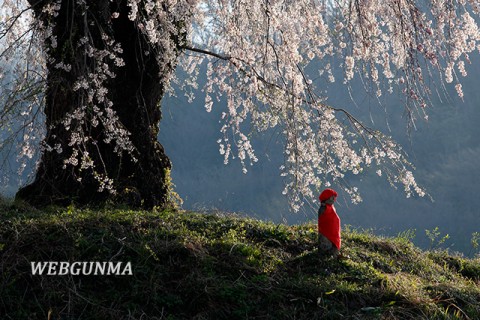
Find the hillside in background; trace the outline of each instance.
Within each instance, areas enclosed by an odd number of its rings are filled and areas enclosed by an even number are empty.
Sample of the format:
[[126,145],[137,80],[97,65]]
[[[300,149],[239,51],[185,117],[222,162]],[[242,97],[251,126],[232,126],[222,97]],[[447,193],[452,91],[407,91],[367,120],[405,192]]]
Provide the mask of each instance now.
[[[443,251],[423,251],[412,244],[410,231],[393,238],[379,237],[365,231],[347,228],[342,232],[344,260],[317,258],[315,224],[288,225],[269,223],[230,214],[200,214],[192,212],[149,212],[112,209],[97,210],[57,209],[42,211],[2,204],[0,210],[0,319],[288,319],[480,319],[480,261],[462,258]],[[30,261],[113,261],[132,262],[132,276],[32,276]]]

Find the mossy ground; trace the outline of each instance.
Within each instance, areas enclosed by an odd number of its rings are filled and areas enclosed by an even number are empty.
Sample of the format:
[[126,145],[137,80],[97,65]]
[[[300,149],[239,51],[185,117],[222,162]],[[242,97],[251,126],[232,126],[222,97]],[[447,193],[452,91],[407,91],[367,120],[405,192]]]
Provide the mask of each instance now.
[[[342,252],[348,259],[319,259],[316,247],[316,229],[314,224],[287,226],[226,214],[204,214],[189,212],[110,210],[51,209],[42,211],[3,205],[0,210],[0,319],[480,319],[480,261],[452,255],[444,251],[422,251],[412,244],[407,233],[395,238],[378,237],[369,232],[344,227]],[[132,262],[133,276],[32,276],[29,261],[111,261]]]

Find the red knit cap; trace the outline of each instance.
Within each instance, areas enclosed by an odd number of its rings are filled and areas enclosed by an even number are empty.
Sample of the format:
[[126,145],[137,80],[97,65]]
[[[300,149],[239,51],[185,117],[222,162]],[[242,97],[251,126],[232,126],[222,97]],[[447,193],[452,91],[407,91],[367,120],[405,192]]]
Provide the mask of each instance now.
[[337,192],[335,190],[328,188],[324,190],[323,190],[319,197],[319,199],[321,202],[325,202],[327,200],[331,197],[333,196],[336,197],[338,196]]

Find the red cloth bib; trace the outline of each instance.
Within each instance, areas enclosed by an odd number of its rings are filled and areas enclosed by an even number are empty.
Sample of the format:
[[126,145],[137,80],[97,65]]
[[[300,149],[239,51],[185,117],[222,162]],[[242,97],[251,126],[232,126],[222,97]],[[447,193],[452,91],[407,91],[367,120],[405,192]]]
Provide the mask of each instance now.
[[[336,212],[335,207],[331,204],[325,203],[325,209],[323,213],[319,216],[318,223],[318,232],[325,236],[328,240],[329,239],[339,250],[341,246],[341,222],[339,217]],[[321,202],[325,202],[332,196],[336,198],[338,195],[336,191],[332,189],[327,188],[320,194],[319,199]]]
[[318,220],[318,232],[325,236],[328,239],[339,249],[341,248],[341,223],[340,219],[335,210],[334,206],[330,204],[326,204],[325,211],[320,216]]

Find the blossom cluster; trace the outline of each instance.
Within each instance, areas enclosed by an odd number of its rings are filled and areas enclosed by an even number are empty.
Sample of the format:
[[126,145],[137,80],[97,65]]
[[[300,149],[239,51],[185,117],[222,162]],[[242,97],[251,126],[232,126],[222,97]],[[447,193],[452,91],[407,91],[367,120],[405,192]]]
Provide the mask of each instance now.
[[44,119],[41,113],[41,109],[44,103],[43,94],[44,90],[45,60],[41,50],[42,32],[38,29],[36,24],[32,23],[32,13],[26,5],[21,5],[18,1],[4,0],[0,10],[0,139],[0,151],[3,156],[8,157],[12,151],[16,153],[17,165],[7,162],[8,158],[1,159],[0,170],[0,184],[7,185],[8,179],[8,171],[10,167],[16,168],[18,177],[22,177],[25,169],[31,162],[35,163],[38,159],[36,152],[44,136],[44,128],[41,124]]
[[[109,80],[116,78],[116,70],[123,67],[125,63],[122,57],[123,50],[120,44],[116,42],[105,32],[101,33],[102,45],[95,44],[90,30],[84,28],[83,33],[74,44],[75,50],[82,53],[82,60],[90,62],[82,64],[78,63],[74,65],[58,59],[55,55],[50,53],[56,49],[56,38],[52,31],[55,27],[55,19],[46,19],[47,23],[43,26],[44,30],[44,48],[48,63],[52,65],[61,73],[74,73],[75,77],[72,83],[65,84],[72,94],[72,111],[66,113],[61,121],[52,124],[52,126],[62,126],[68,133],[68,140],[66,146],[53,140],[53,145],[48,145],[46,140],[43,145],[45,152],[53,152],[64,153],[63,170],[70,166],[80,171],[72,170],[78,182],[82,182],[82,175],[75,173],[88,170],[92,171],[92,175],[98,182],[98,192],[106,190],[115,194],[113,179],[107,175],[107,171],[102,162],[92,160],[101,158],[101,153],[93,155],[92,153],[98,150],[98,135],[93,137],[90,133],[100,127],[103,133],[100,137],[105,143],[114,145],[113,151],[120,155],[125,152],[135,160],[134,147],[130,139],[130,133],[124,127],[114,109],[113,103],[109,93]],[[62,1],[56,1],[44,7],[42,11],[54,18],[58,16],[58,12],[61,8]],[[88,20],[88,6],[85,1],[77,1],[75,10],[81,10]]]
[[460,79],[455,69],[463,76],[467,74],[465,63],[469,63],[469,54],[480,49],[480,33],[474,16],[478,19],[479,7],[475,1],[453,1],[438,0],[425,4],[413,0],[361,1],[350,0],[330,2],[310,0],[289,1],[285,0],[204,1],[198,8],[200,13],[195,21],[201,31],[190,36],[191,54],[185,62],[187,72],[191,71],[208,58],[205,107],[208,112],[222,96],[226,97],[227,107],[222,116],[222,137],[219,141],[220,152],[225,158],[225,163],[234,158],[239,158],[246,172],[246,154],[251,164],[257,160],[253,147],[245,142],[253,132],[279,127],[283,133],[285,164],[280,168],[287,181],[284,192],[289,198],[293,209],[298,211],[306,199],[311,201],[319,190],[334,183],[342,187],[354,202],[361,200],[357,188],[349,185],[346,177],[350,174],[358,174],[368,167],[377,167],[376,172],[392,183],[402,185],[407,195],[423,196],[425,192],[415,181],[412,167],[401,147],[388,137],[362,123],[347,110],[328,105],[328,83],[336,81],[332,67],[340,62],[344,72],[343,83],[348,84],[357,74],[366,84],[365,89],[378,97],[386,92],[393,93],[395,85],[405,96],[405,107],[412,125],[418,115],[426,118],[431,84],[436,71],[441,82],[454,82],[460,99],[463,95]]

